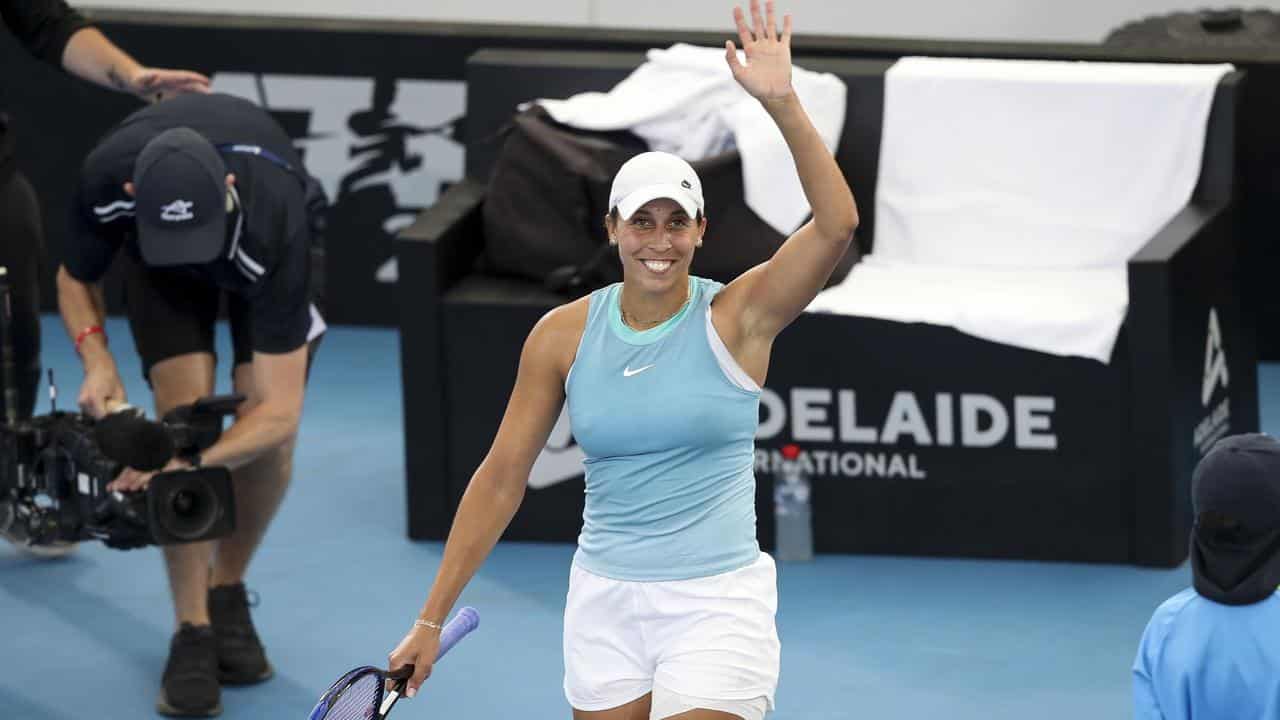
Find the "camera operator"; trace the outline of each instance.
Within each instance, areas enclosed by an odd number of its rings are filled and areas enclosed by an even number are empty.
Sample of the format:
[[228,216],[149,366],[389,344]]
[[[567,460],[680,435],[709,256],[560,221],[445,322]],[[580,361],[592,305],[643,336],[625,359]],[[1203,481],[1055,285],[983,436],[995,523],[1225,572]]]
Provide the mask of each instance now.
[[[222,94],[184,95],[137,111],[110,132],[86,158],[73,208],[73,226],[57,281],[60,311],[86,371],[78,402],[85,412],[99,417],[127,398],[102,326],[104,313],[99,283],[119,249],[124,248],[126,307],[134,342],[155,397],[157,416],[213,392],[215,371],[214,326],[224,294],[233,343],[232,377],[235,391],[247,397],[230,428],[195,463],[232,469],[238,524],[234,534],[216,541],[163,547],[178,622],[156,707],[165,715],[207,716],[220,711],[220,686],[259,683],[273,674],[251,620],[242,578],[288,486],[311,351],[326,327],[315,306],[319,267],[312,267],[323,194],[305,172],[288,136],[266,111],[242,99]],[[143,490],[152,475],[127,468],[109,487],[124,491]],[[185,460],[173,460],[166,469],[184,468]]]
[[[145,68],[117,47],[62,0],[0,0],[0,21],[34,57],[60,67],[85,80],[151,100],[177,93],[207,91],[209,80],[204,76],[193,72]],[[35,194],[26,177],[15,168],[14,151],[16,140],[0,104],[0,266],[6,267],[11,284],[17,392],[19,417],[28,418],[33,411],[40,372],[39,269],[43,245],[40,212]]]
[[[207,92],[209,80],[195,72],[146,68],[112,43],[85,18],[61,0],[0,0],[0,21],[34,57],[57,66],[85,80],[149,100],[184,92]],[[6,267],[10,288],[15,371],[13,378],[18,419],[29,419],[34,409],[40,373],[39,275],[43,252],[43,229],[37,196],[27,178],[16,168],[15,151],[16,139],[0,102],[0,266]],[[17,541],[16,546],[32,554],[49,557],[63,555],[75,548],[74,543],[32,547]]]

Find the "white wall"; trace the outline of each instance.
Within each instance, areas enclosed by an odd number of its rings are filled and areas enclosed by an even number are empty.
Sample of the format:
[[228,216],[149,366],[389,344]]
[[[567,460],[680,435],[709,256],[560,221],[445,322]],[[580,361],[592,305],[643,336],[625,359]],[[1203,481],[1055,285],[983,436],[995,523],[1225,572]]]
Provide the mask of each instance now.
[[83,8],[103,8],[185,12],[211,12],[221,14],[265,15],[424,20],[434,21],[555,25],[588,25],[593,0],[262,0],[90,0],[85,2],[70,0],[73,5]]
[[[779,0],[779,9],[793,14],[797,32],[840,35],[924,37],[960,40],[999,40],[1099,42],[1117,25],[1146,16],[1203,7],[1229,5],[1228,0],[1112,0]],[[731,29],[731,2],[700,0],[594,0],[600,25],[631,27],[671,27],[671,20],[682,17],[683,26],[701,29]],[[1280,8],[1280,0],[1254,0],[1249,6]]]
[[[795,16],[797,32],[820,34],[923,37],[962,39],[1097,42],[1119,23],[1150,15],[1209,6],[1226,7],[1233,2],[1205,0],[781,0],[781,8]],[[377,0],[87,0],[79,6],[199,12],[427,20],[436,21],[620,27],[730,30],[731,0]],[[1280,10],[1280,0],[1252,0],[1248,6]]]

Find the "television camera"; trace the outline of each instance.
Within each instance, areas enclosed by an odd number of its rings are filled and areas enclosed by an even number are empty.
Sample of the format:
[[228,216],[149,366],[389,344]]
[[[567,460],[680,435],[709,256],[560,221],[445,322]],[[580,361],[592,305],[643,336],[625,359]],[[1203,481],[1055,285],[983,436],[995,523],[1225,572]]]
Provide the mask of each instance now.
[[7,273],[0,266],[0,368],[4,384],[4,421],[0,428],[0,533],[16,542],[40,547],[95,539],[120,549],[214,539],[234,530],[235,514],[230,474],[225,467],[205,467],[157,473],[143,492],[108,491],[107,486],[126,466],[142,471],[161,471],[173,457],[191,459],[218,440],[225,415],[233,413],[244,397],[235,395],[209,397],[171,411],[158,422],[147,420],[140,412],[126,406],[98,420],[84,414],[58,411],[50,372],[51,413],[27,419],[17,418],[10,297]]

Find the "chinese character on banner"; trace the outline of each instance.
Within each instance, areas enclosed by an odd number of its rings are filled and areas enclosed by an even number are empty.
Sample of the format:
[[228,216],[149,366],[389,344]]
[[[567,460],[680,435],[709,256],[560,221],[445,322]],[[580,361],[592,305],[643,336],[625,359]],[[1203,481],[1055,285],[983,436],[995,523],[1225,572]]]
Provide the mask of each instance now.
[[241,96],[269,109],[293,139],[309,173],[321,182],[331,203],[326,234],[328,314],[336,323],[393,324],[397,321],[393,292],[398,273],[392,238],[463,175],[464,154],[459,131],[465,110],[465,86],[459,81],[415,80],[270,74],[218,73],[213,77],[213,90]]

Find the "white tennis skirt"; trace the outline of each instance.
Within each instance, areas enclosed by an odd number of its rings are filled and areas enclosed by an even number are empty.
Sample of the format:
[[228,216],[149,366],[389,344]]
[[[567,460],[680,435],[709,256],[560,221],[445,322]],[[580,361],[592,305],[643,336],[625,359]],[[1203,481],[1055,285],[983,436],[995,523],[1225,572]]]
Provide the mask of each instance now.
[[571,706],[582,711],[595,711],[620,706],[653,691],[656,698],[663,692],[732,703],[762,699],[771,710],[779,674],[780,644],[776,629],[777,589],[776,568],[772,557],[762,551],[752,565],[722,574],[685,580],[646,582],[616,580],[595,575],[574,565],[571,569],[564,624],[565,694]]

